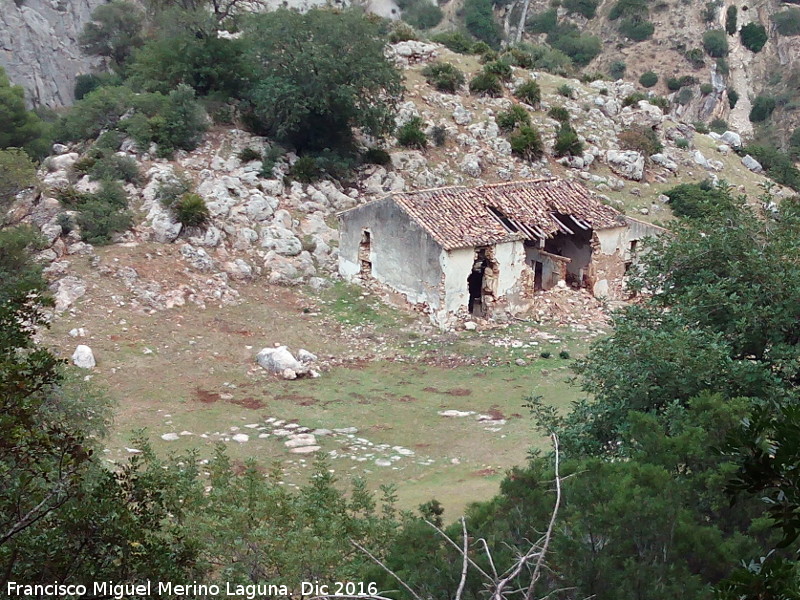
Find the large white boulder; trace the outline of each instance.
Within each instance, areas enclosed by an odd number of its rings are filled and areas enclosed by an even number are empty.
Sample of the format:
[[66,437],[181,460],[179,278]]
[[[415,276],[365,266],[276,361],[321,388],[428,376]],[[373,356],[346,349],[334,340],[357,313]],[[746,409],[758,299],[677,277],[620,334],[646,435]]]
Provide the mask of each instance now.
[[262,349],[256,356],[257,363],[263,368],[274,374],[282,374],[287,368],[297,372],[304,369],[303,365],[292,354],[285,345],[280,347],[266,348]]
[[625,178],[638,181],[642,179],[644,171],[644,157],[638,152],[630,150],[625,151],[609,150],[606,154],[606,160],[610,168],[615,172]]
[[78,345],[75,350],[71,358],[74,365],[80,368],[87,369],[93,369],[96,365],[96,360],[90,347],[85,345]]

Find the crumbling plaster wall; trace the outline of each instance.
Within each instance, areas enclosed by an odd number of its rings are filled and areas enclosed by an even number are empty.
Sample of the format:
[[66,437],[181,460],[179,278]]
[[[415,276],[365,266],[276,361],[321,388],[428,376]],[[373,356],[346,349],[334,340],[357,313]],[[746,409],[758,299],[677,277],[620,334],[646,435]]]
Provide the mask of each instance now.
[[440,285],[442,274],[440,263],[441,248],[427,232],[410,219],[397,204],[387,198],[358,207],[340,215],[339,271],[345,280],[354,281],[360,274],[359,248],[364,230],[370,231],[370,246],[371,276],[377,281],[390,287],[403,294],[411,304],[426,304],[431,311],[437,311],[441,305]]

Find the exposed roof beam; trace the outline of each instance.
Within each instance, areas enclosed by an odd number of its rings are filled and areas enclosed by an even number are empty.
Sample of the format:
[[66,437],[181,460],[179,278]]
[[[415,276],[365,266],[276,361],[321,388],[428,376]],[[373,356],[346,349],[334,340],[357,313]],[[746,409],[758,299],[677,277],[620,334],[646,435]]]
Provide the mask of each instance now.
[[559,227],[561,229],[565,232],[569,234],[574,235],[574,232],[558,219],[555,215],[551,213],[551,217]]

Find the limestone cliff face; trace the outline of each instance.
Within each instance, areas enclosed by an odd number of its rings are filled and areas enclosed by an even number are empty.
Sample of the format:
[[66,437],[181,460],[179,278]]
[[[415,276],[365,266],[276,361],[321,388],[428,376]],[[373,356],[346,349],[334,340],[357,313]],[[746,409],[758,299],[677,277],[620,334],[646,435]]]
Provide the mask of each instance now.
[[29,105],[41,105],[55,108],[73,103],[73,91],[75,75],[90,72],[94,60],[82,54],[77,40],[93,9],[104,1],[101,0],[0,0],[0,66],[4,67],[12,83],[24,86]]

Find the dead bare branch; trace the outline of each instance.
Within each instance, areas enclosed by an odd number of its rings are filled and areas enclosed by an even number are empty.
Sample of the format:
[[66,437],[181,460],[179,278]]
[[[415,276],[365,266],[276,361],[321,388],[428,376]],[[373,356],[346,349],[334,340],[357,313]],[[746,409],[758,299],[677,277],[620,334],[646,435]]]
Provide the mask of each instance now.
[[350,540],[353,545],[365,554],[403,586],[416,600],[422,600],[422,598],[395,573],[390,569],[381,561],[372,554],[365,548],[353,540]]
[[463,549],[462,553],[463,557],[461,577],[457,591],[454,600],[460,600],[465,586],[469,563],[468,554],[468,549],[469,541],[465,519],[462,515],[461,520],[463,535]]

